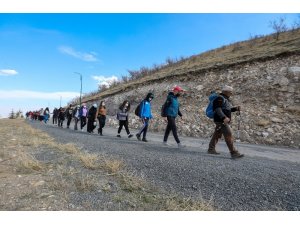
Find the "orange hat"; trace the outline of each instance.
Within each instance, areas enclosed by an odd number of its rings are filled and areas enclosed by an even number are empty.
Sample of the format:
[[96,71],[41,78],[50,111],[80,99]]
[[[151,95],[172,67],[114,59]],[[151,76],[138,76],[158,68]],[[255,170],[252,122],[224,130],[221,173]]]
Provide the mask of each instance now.
[[173,91],[178,91],[179,92],[184,91],[181,87],[176,85],[173,89]]

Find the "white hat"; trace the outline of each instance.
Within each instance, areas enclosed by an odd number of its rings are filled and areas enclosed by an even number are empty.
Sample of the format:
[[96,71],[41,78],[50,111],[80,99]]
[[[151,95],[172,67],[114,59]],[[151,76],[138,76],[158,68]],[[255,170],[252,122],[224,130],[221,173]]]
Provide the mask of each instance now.
[[233,88],[231,86],[225,85],[224,85],[222,89],[222,91],[226,91],[233,92]]
[[95,106],[93,107],[97,108],[97,104],[96,103],[92,105]]

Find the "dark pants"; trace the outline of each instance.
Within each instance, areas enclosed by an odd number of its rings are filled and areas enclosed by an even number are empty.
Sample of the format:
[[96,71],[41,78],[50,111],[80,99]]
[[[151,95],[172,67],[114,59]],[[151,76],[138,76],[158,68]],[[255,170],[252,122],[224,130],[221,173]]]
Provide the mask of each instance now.
[[77,126],[79,119],[78,117],[74,117],[74,122],[75,122],[74,126],[74,130],[78,130],[78,126]]
[[63,127],[63,124],[64,120],[59,118],[58,119],[58,125],[59,127]]
[[87,132],[92,133],[96,126],[94,126],[94,124],[95,120],[90,118],[88,119],[87,128]]
[[72,118],[72,116],[68,116],[67,119],[67,128],[69,128]]
[[57,124],[57,116],[53,116],[53,124]]
[[80,118],[81,122],[81,129],[83,129],[83,128],[86,124],[86,118],[87,117],[83,116]]
[[164,142],[167,142],[168,137],[171,130],[172,130],[172,132],[176,142],[179,143],[180,143],[180,141],[177,134],[177,129],[175,121],[175,117],[173,117],[167,116],[168,123],[166,129],[164,137]]
[[124,126],[127,133],[129,136],[130,132],[128,126],[128,120],[122,121],[120,119],[119,124],[118,133],[119,135],[123,127]]
[[149,118],[145,118],[147,119],[143,119],[143,125],[139,132],[138,133],[140,136],[143,132],[143,139],[146,139],[146,136],[149,124]]
[[231,129],[229,125],[228,124],[220,123],[215,122],[216,126],[214,133],[209,144],[209,148],[208,151],[212,151],[212,152],[216,151],[215,148],[218,141],[221,138],[222,134],[223,134],[226,144],[231,154],[232,153],[236,153],[237,151],[234,147],[233,143],[234,141]]
[[100,116],[97,117],[97,118],[99,122],[99,126],[98,133],[102,135],[103,129],[103,128],[105,125],[106,120],[106,116],[102,115]]

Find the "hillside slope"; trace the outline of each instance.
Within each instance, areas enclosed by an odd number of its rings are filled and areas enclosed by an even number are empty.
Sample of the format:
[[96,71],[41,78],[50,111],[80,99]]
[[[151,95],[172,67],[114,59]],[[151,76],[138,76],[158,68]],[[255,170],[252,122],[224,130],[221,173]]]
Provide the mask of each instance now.
[[[211,90],[219,89],[225,84],[232,85],[235,89],[234,103],[242,105],[241,140],[246,142],[300,147],[300,47],[300,29],[281,34],[278,40],[271,36],[233,44],[195,56],[165,68],[152,75],[117,86],[94,96],[83,99],[90,104],[104,99],[107,103],[109,115],[113,117],[108,122],[113,125],[117,123],[114,116],[119,104],[126,99],[131,101],[133,110],[148,91],[153,91],[156,97],[153,102],[154,118],[151,129],[162,133],[166,125],[159,114],[161,105],[165,99],[168,91],[176,84],[183,86],[188,91],[181,100],[182,110],[185,116],[185,120],[178,123],[179,133],[190,136],[201,137],[210,137],[213,131],[214,125],[204,114],[204,110],[208,102],[207,97]],[[131,127],[139,127],[139,121],[132,115],[130,121]],[[235,117],[232,125],[235,131],[238,123]]]

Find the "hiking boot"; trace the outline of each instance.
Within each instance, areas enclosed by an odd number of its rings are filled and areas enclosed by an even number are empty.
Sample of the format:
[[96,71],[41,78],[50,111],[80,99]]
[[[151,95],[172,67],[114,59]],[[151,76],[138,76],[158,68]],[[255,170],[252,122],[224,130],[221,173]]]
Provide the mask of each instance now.
[[121,138],[121,135],[118,134],[117,137]]
[[180,144],[182,143],[178,143],[178,148],[185,148],[187,146]]
[[170,144],[164,141],[163,144],[163,145],[168,146],[172,146]]
[[217,152],[215,151],[217,150],[208,150],[207,153],[210,154],[219,155],[221,153]]
[[149,141],[145,138],[143,138],[142,140],[143,142],[147,142]]
[[136,134],[137,139],[140,141],[141,141],[141,139],[140,134]]
[[231,158],[234,159],[240,158],[244,157],[244,154],[240,154],[239,152],[233,152],[235,153],[231,153]]
[[133,137],[133,135],[131,134],[129,134],[128,137],[129,138]]

